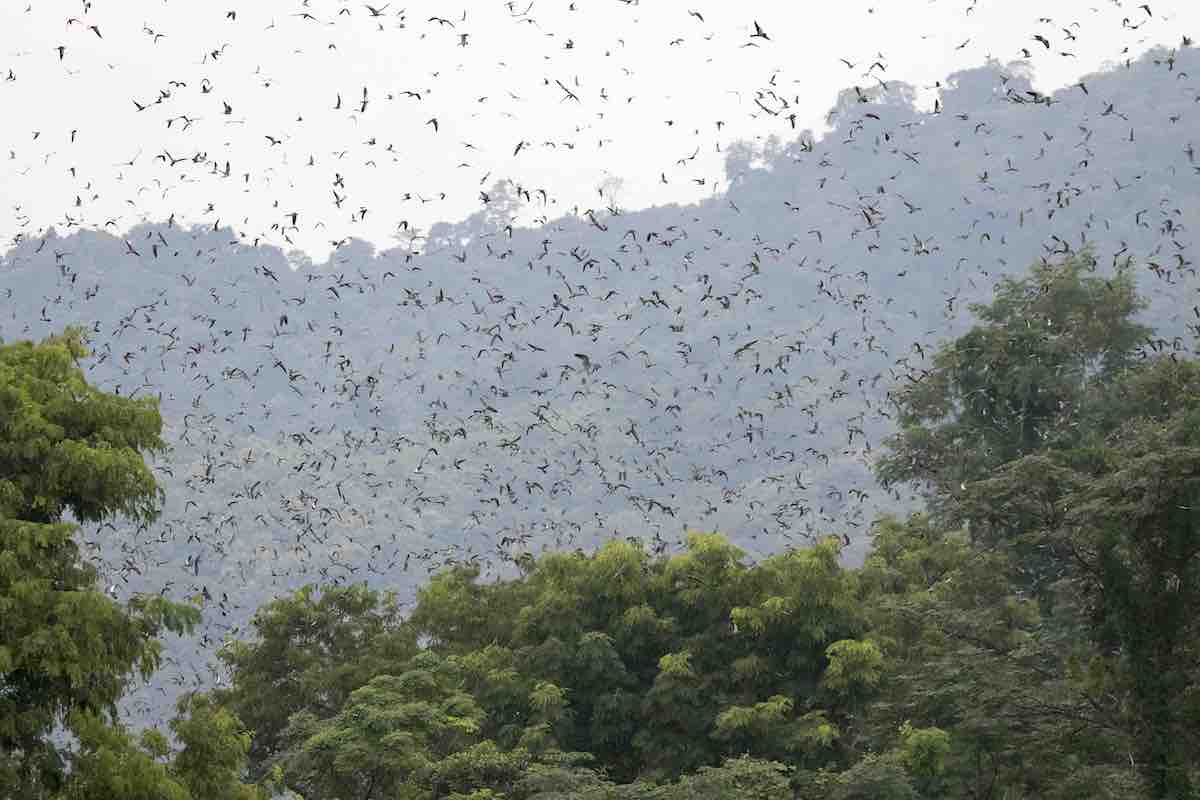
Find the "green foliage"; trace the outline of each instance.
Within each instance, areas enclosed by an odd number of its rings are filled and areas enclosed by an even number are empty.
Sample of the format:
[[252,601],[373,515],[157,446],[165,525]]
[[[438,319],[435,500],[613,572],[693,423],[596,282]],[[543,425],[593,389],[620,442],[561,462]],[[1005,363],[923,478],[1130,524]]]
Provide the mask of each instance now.
[[178,716],[169,725],[181,746],[173,761],[172,772],[188,790],[193,798],[211,800],[265,800],[270,795],[260,788],[244,784],[241,779],[246,770],[251,735],[230,711],[216,706],[208,695],[188,694],[178,702]]
[[[1188,797],[1194,790],[1198,726],[1197,613],[1199,609],[1200,415],[1196,401],[1200,368],[1174,356],[1135,360],[1136,347],[1150,332],[1130,320],[1141,306],[1128,273],[1109,280],[1082,274],[1091,261],[1086,252],[1059,265],[1043,265],[1024,280],[1003,283],[992,306],[976,308],[984,323],[938,353],[929,376],[898,394],[902,426],[879,470],[882,479],[922,481],[942,527],[960,523],[971,532],[966,539],[933,541],[927,524],[918,536],[897,536],[894,522],[866,569],[879,598],[880,639],[892,642],[891,658],[923,666],[924,674],[892,668],[890,714],[912,710],[951,732],[945,777],[975,787],[1008,785],[1039,796],[1094,796],[1101,785],[1108,796]],[[926,571],[940,576],[928,591],[912,591]],[[991,763],[971,779],[967,770],[973,756]],[[970,565],[987,561],[990,577]],[[970,708],[990,710],[980,719]]]
[[929,367],[913,365],[912,380],[892,394],[899,411],[900,431],[888,441],[891,452],[881,459],[876,472],[884,483],[916,482],[928,487],[931,506],[948,525],[958,524],[963,518],[957,506],[958,489],[963,483],[983,478],[999,465],[1033,453],[1050,444],[1072,442],[1078,437],[1090,390],[1111,385],[1123,372],[1150,330],[1133,322],[1131,317],[1146,305],[1136,295],[1133,276],[1125,271],[1108,278],[1092,274],[1096,263],[1086,250],[1057,263],[1036,264],[1027,277],[1002,279],[991,304],[971,307],[983,323],[938,351]]
[[900,760],[911,775],[928,780],[940,776],[945,770],[947,757],[950,751],[950,738],[946,731],[936,727],[916,729],[907,720],[900,728],[901,742]]
[[[444,637],[435,642],[442,648],[466,653],[485,646],[493,640],[492,633],[511,631],[525,605],[509,591],[475,582],[480,573],[478,566],[461,564],[436,574],[418,593],[418,605],[410,617],[413,627],[429,635]],[[499,638],[508,639],[511,634]]]
[[871,641],[841,640],[830,645],[826,651],[829,662],[824,678],[825,685],[830,689],[849,694],[875,687],[879,683],[883,657],[877,645]]
[[1001,466],[990,478],[967,485],[964,502],[983,541],[1012,542],[1014,551],[1037,550],[1055,569],[1042,572],[1051,579],[1034,585],[1053,587],[1060,602],[1039,636],[1066,660],[1057,667],[1088,706],[1079,711],[1092,725],[1095,738],[1123,738],[1125,753],[1140,753],[1139,766],[1151,797],[1186,796],[1194,783],[1189,774],[1197,745],[1197,652],[1196,612],[1200,609],[1197,512],[1200,462],[1196,393],[1187,390],[1199,384],[1196,364],[1166,358],[1133,366],[1111,392],[1093,397],[1090,434],[1074,446],[1049,447]]
[[[108,800],[113,797],[134,800],[194,800],[186,786],[172,774],[168,767],[139,746],[122,727],[81,712],[74,712],[71,721],[71,729],[79,739],[78,751],[72,761],[72,768],[58,797],[64,800]],[[159,746],[152,743],[151,750],[159,750]]]
[[827,796],[832,800],[917,800],[918,795],[907,773],[896,757],[869,754],[837,777],[833,783],[832,792]]
[[[865,734],[877,752],[896,751],[914,786],[945,786],[947,796],[984,792],[984,787],[1022,793],[1030,762],[1063,746],[1064,724],[1086,704],[1085,697],[1066,695],[1063,677],[1056,675],[1054,652],[1036,635],[1042,622],[1035,602],[1019,597],[1006,576],[1012,570],[1005,555],[976,549],[961,532],[945,532],[921,514],[905,522],[885,517],[876,527],[876,545],[863,567],[864,599],[876,624],[871,639],[879,643],[884,656],[877,699],[869,707]],[[912,719],[946,732],[949,749],[935,761],[942,761],[944,780],[933,781],[931,771],[916,766],[909,737],[914,729]],[[1059,768],[1048,766],[1042,774],[1056,777]]]
[[214,709],[202,699],[185,698],[180,704],[180,712],[187,715],[172,722],[172,728],[183,744],[182,750],[173,754],[165,737],[155,729],[147,729],[136,741],[124,726],[81,712],[71,712],[70,728],[78,740],[71,757],[71,768],[60,790],[53,794],[54,800],[110,800],[116,798],[135,800],[267,800],[271,795],[269,788],[245,785],[238,779],[245,766],[245,751],[249,737],[227,712]]
[[115,514],[139,521],[152,520],[157,514],[158,486],[140,453],[162,449],[162,421],[153,398],[131,399],[108,394],[89,386],[77,362],[89,355],[83,329],[74,328],[41,343],[23,342],[0,346],[0,514],[8,518],[38,523],[56,523],[67,510],[80,522],[100,521]]
[[[406,624],[391,621],[367,633],[378,603],[362,588],[359,603],[326,617],[308,591],[274,601],[257,613],[258,642],[233,644],[222,654],[232,671],[232,688],[213,695],[256,732],[251,757],[258,775],[272,764],[283,764],[286,785],[304,795],[360,796],[367,790],[468,793],[486,788],[508,795],[522,781],[539,774],[544,793],[572,785],[600,790],[611,781],[671,781],[734,756],[800,760],[814,765],[839,764],[848,754],[837,747],[843,724],[878,682],[875,645],[858,641],[868,623],[856,605],[857,581],[838,562],[838,546],[831,540],[747,566],[743,553],[717,534],[692,534],[686,552],[659,560],[626,541],[610,542],[593,555],[556,553],[528,560],[519,580],[480,585],[477,570],[459,566],[433,577]],[[328,639],[369,642],[389,631],[406,644],[376,660],[367,644],[352,650],[307,644]],[[562,753],[588,753],[605,773],[555,766]],[[305,620],[315,620],[318,633],[307,639]],[[264,732],[272,750],[254,750]],[[837,665],[831,684],[824,679],[831,661]]]
[[665,800],[722,800],[726,798],[738,798],[742,800],[791,800],[793,794],[789,782],[790,770],[785,764],[742,757],[726,760],[720,767],[706,766],[700,768],[696,773],[684,776],[676,783],[663,789],[658,796]]
[[[991,304],[974,308],[982,323],[941,350],[896,393],[901,427],[878,466],[881,479],[922,483],[930,511],[875,521],[873,546],[861,568],[846,569],[833,536],[747,564],[745,553],[717,533],[690,533],[684,552],[656,558],[628,541],[611,541],[597,551],[524,555],[518,580],[481,584],[479,568],[459,564],[431,578],[406,621],[393,597],[358,586],[301,590],[265,605],[254,618],[255,641],[230,643],[220,654],[232,674],[231,687],[184,698],[171,725],[178,749],[153,729],[136,742],[108,717],[132,673],[154,669],[159,632],[194,625],[196,611],[155,598],[136,598],[123,608],[96,592],[60,514],[153,513],[138,477],[107,472],[144,469],[137,454],[156,443],[153,419],[111,398],[63,401],[54,386],[89,392],[66,364],[83,353],[77,336],[0,351],[15,391],[0,382],[0,407],[18,411],[1,433],[0,514],[0,793],[7,797],[262,798],[286,789],[308,798],[432,800],[765,800],[970,798],[1187,798],[1196,794],[1200,729],[1200,364],[1171,357],[1135,359],[1137,344],[1148,332],[1131,319],[1142,306],[1129,273],[1101,279],[1086,251],[1001,283]],[[48,734],[61,719],[79,740],[75,751],[59,751]]]
[[565,800],[580,797],[600,798],[613,791],[614,785],[591,767],[595,760],[591,754],[581,753],[551,753],[530,764],[513,787],[513,797],[531,800]]
[[457,671],[452,663],[430,652],[413,659],[409,669],[397,675],[379,675],[351,693],[340,713],[324,721],[307,712],[295,715],[285,735],[300,744],[288,753],[284,766],[289,785],[305,796],[334,797],[366,797],[383,788],[390,792],[406,784],[428,783],[436,773],[440,760],[478,744],[484,713],[471,696],[461,691]]
[[123,606],[98,590],[96,569],[81,560],[74,525],[63,521],[65,513],[80,521],[97,521],[120,514],[146,523],[157,514],[158,488],[141,452],[161,447],[161,420],[154,401],[111,396],[88,386],[77,362],[88,355],[81,330],[73,329],[39,344],[24,342],[0,346],[0,796],[40,798],[61,787],[69,758],[49,736],[61,724],[83,739],[75,724],[84,725],[96,748],[84,755],[102,764],[121,748],[120,733],[99,731],[97,719],[115,720],[115,705],[135,676],[148,677],[158,667],[160,633],[189,631],[199,620],[198,610],[156,597],[136,597]]
[[277,762],[281,749],[281,736],[292,714],[304,711],[326,720],[340,711],[352,691],[414,656],[417,644],[412,630],[403,624],[394,595],[381,595],[360,584],[327,588],[318,595],[316,587],[307,586],[260,609],[251,622],[258,638],[255,642],[231,641],[218,655],[231,671],[231,687],[213,693],[220,704],[233,712],[254,733],[249,755],[252,776],[261,777]]
[[1194,756],[1200,746],[1200,704],[1196,703],[1200,688],[1200,476],[1200,407],[1180,410],[1163,420],[1134,419],[1110,436],[1103,472],[1076,476],[1064,501],[1069,509],[1060,532],[1083,564],[1074,580],[1087,601],[1094,637],[1102,655],[1121,655],[1112,664],[1123,675],[1134,703],[1136,736],[1144,772],[1152,797],[1187,797],[1193,790]]

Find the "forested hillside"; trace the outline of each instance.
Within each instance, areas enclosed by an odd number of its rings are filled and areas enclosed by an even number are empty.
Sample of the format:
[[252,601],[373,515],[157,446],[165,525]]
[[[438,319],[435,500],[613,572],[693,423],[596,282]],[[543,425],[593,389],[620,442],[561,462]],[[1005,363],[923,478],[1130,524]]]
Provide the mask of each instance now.
[[518,575],[517,556],[635,537],[656,556],[682,547],[688,530],[719,531],[755,559],[832,534],[849,539],[842,559],[862,563],[876,516],[921,508],[905,482],[877,483],[873,470],[898,422],[888,394],[931,371],[934,351],[973,325],[970,302],[987,301],[1001,277],[1085,252],[1106,277],[1126,267],[1149,304],[1135,318],[1155,329],[1154,350],[1187,353],[1196,323],[1190,223],[1197,215],[1194,153],[1195,49],[1157,49],[1046,96],[1033,91],[1029,66],[994,62],[950,76],[938,90],[937,105],[916,104],[916,88],[894,79],[842,92],[830,114],[830,131],[725,148],[728,190],[700,203],[625,211],[613,200],[569,214],[517,181],[485,186],[477,215],[421,231],[404,226],[397,247],[379,252],[360,240],[342,240],[325,264],[267,245],[234,224],[182,227],[173,221],[23,237],[0,261],[0,337],[37,340],[75,324],[88,328],[95,357],[84,364],[93,385],[123,397],[159,397],[165,448],[148,456],[166,494],[160,518],[149,524],[81,520],[86,552],[120,598],[159,590],[178,602],[208,591],[215,609],[189,638],[168,640],[164,671],[126,704],[147,719],[161,716],[180,689],[211,686],[220,673],[206,668],[224,637],[243,635],[252,611],[275,595],[313,582],[397,590],[405,602],[431,573],[455,563],[478,563],[486,580]]
[[[217,607],[208,591],[181,606],[152,593],[118,601],[97,585],[70,520],[97,521],[117,514],[149,522],[157,511],[156,484],[140,455],[162,446],[158,401],[117,397],[86,385],[84,332],[0,347],[0,785],[12,797],[247,798],[289,792],[305,798],[508,800],[743,798],[1188,798],[1200,782],[1200,652],[1200,365],[1138,320],[1143,307],[1131,268],[1105,274],[1086,250],[1001,281],[967,330],[928,354],[925,369],[890,384],[891,425],[875,470],[885,488],[911,484],[924,496],[926,511],[886,510],[868,524],[869,546],[861,566],[847,566],[840,531],[756,560],[722,534],[692,530],[680,552],[658,553],[637,537],[611,537],[594,551],[517,552],[511,579],[483,580],[479,564],[460,563],[438,570],[421,584],[414,608],[361,582],[305,587],[259,607],[250,630],[222,646],[228,684],[182,695],[174,720],[135,737],[114,717],[134,671],[155,668],[160,635],[189,629]],[[59,718],[76,734],[71,748],[51,734]]]
[[0,2],[0,587],[0,800],[1200,800],[1200,285],[1194,236],[1200,215],[1200,3],[1186,0],[854,0],[816,5],[765,0],[234,1]]

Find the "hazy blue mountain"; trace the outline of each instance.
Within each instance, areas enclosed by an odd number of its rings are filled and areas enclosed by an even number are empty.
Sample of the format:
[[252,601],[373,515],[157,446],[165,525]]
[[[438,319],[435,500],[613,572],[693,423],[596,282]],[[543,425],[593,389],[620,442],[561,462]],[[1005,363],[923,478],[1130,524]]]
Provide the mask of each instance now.
[[[922,368],[937,344],[970,325],[969,303],[988,298],[999,277],[1089,246],[1102,273],[1129,261],[1152,303],[1145,320],[1189,350],[1198,321],[1190,230],[1200,211],[1200,172],[1190,142],[1200,128],[1200,56],[1159,50],[1045,98],[1033,92],[1024,65],[993,63],[948,77],[935,110],[914,107],[911,85],[844,91],[830,113],[831,132],[727,151],[728,192],[703,203],[626,212],[611,208],[553,219],[538,228],[506,227],[519,206],[536,211],[542,200],[510,184],[496,184],[480,213],[384,252],[352,239],[321,265],[221,229],[146,224],[125,232],[75,230],[17,242],[0,261],[0,337],[37,339],[73,323],[90,326],[97,357],[87,367],[94,383],[123,394],[161,394],[171,449],[155,461],[167,495],[162,521],[144,530],[104,527],[85,533],[120,593],[163,589],[181,597],[208,590],[207,629],[197,641],[173,644],[174,665],[158,682],[190,684],[210,648],[269,595],[311,581],[361,581],[408,591],[447,559],[478,559],[499,575],[506,555],[546,547],[586,547],[611,536],[637,536],[669,546],[687,529],[721,530],[756,556],[819,533],[847,535],[849,559],[861,555],[875,511],[911,503],[908,495],[888,496],[870,477],[869,468],[892,426],[887,390]],[[148,689],[138,702],[162,702],[162,694]]]

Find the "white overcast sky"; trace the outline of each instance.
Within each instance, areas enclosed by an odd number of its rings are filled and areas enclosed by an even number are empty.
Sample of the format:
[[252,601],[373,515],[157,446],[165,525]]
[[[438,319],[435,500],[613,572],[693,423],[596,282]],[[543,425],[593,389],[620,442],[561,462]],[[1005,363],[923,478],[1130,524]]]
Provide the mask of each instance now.
[[[325,258],[334,240],[353,235],[387,247],[403,219],[424,230],[435,220],[459,220],[482,208],[480,193],[502,178],[549,193],[551,204],[527,203],[519,222],[607,204],[596,187],[618,179],[615,201],[624,208],[693,200],[723,188],[723,150],[732,141],[796,136],[790,128],[820,130],[840,88],[875,86],[875,77],[928,87],[957,69],[1021,59],[1027,47],[1038,90],[1052,90],[1155,45],[1177,46],[1184,34],[1200,35],[1200,2],[1152,2],[1149,13],[1131,0],[841,0],[824,4],[773,0],[547,0],[389,3],[376,18],[362,2],[246,0],[1,0],[0,16],[0,235],[3,241],[79,224],[121,233],[139,222],[223,223],[242,234]],[[755,20],[771,39],[750,38]],[[876,59],[887,68],[864,75]],[[559,81],[580,99],[568,99]]]

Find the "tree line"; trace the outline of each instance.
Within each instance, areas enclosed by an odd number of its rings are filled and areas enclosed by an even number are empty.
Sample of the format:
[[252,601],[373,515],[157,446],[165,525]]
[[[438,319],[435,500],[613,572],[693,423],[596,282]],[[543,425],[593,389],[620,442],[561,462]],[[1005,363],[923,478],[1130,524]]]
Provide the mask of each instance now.
[[157,403],[107,394],[88,385],[78,363],[88,355],[85,331],[0,346],[0,796],[16,798],[266,798],[289,794],[309,800],[567,800],[1033,798],[1192,798],[1200,796],[1200,636],[1200,363],[1135,320],[1144,306],[1128,269],[1102,276],[1086,250],[998,283],[991,303],[972,307],[979,323],[914,366],[890,392],[895,430],[875,468],[883,487],[918,486],[925,500],[922,512],[876,519],[870,552],[859,568],[841,564],[841,533],[755,561],[720,533],[692,532],[681,552],[655,555],[636,538],[612,540],[597,550],[526,555],[514,580],[484,583],[478,565],[456,564],[432,576],[407,614],[396,595],[356,585],[308,586],[267,603],[252,618],[253,637],[229,640],[220,651],[229,685],[183,695],[173,718],[136,735],[118,719],[117,704],[135,680],[158,669],[163,635],[194,630],[202,609],[152,594],[121,603],[102,591],[75,538],[76,524],[120,516],[149,524],[155,517],[160,491],[142,456],[163,446]]

